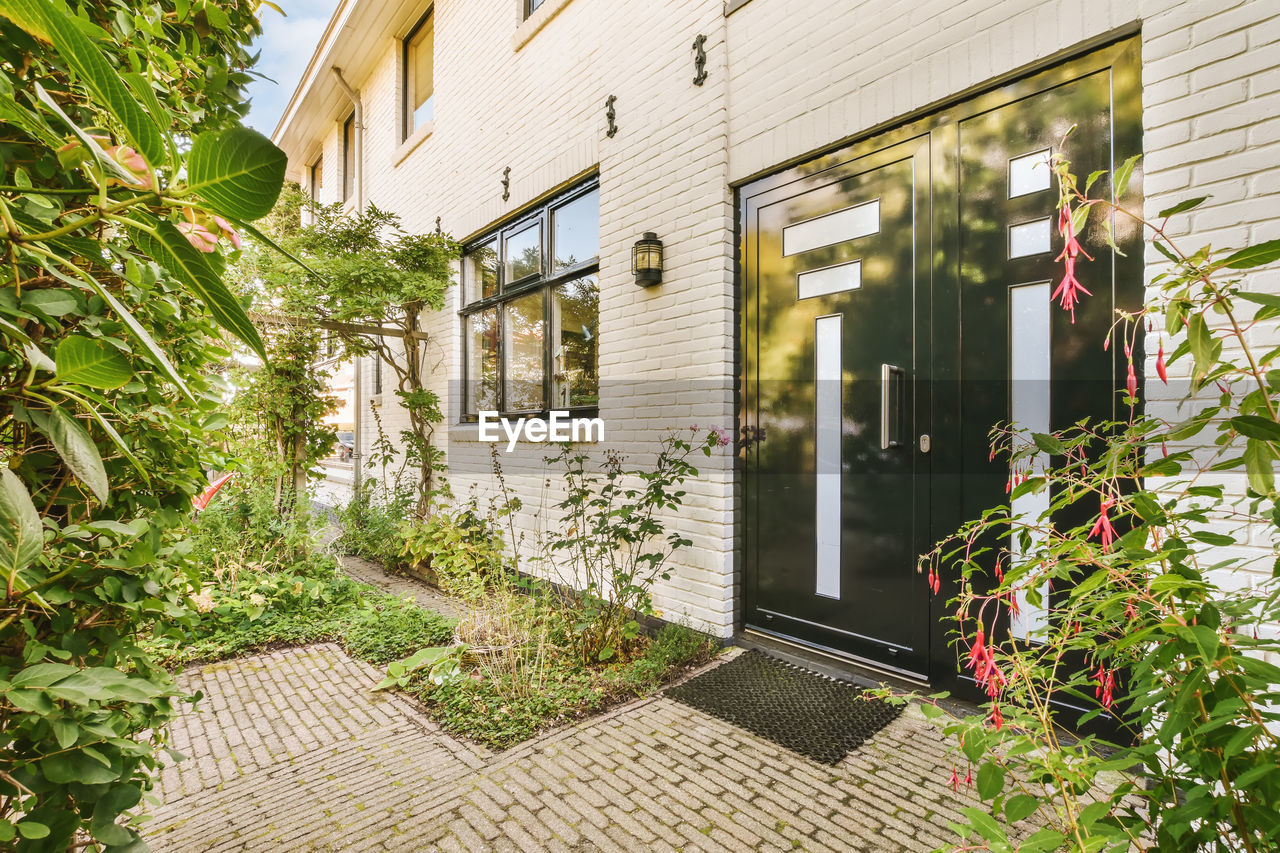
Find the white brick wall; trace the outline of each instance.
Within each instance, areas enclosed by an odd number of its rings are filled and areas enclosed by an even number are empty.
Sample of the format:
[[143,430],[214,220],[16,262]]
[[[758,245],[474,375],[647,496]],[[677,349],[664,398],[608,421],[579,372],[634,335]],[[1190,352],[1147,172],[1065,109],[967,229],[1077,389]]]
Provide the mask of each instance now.
[[[1212,193],[1211,202],[1174,226],[1195,231],[1194,241],[1230,245],[1280,236],[1280,3],[1219,0],[920,0],[907,6],[888,0],[754,0],[725,18],[720,1],[550,0],[538,14],[549,20],[518,25],[515,0],[436,0],[435,131],[410,152],[399,144],[398,42],[389,37],[348,78],[365,100],[366,201],[400,213],[408,230],[432,230],[437,216],[454,236],[471,235],[574,177],[598,168],[601,188],[601,412],[617,438],[638,447],[668,426],[733,423],[734,243],[731,184],[872,130],[999,78],[1126,32],[1141,32],[1148,214],[1193,194]],[[657,598],[663,613],[726,635],[732,630],[735,570],[731,465],[717,457],[690,492],[690,507],[677,521],[694,542]],[[460,406],[446,379],[460,375],[461,344],[457,293],[428,327],[436,342],[429,355],[453,421]],[[456,493],[488,483],[488,447],[476,445],[474,426],[444,429]],[[629,273],[629,246],[646,230],[656,231],[667,245],[663,286],[641,291]],[[541,450],[505,461],[513,486],[527,495],[542,494]],[[341,190],[339,124],[324,139],[324,199],[335,200]],[[693,86],[692,41],[699,32],[707,36],[709,81]],[[405,2],[392,4],[398,34],[407,31],[423,10]],[[391,434],[401,428],[387,373],[383,424]],[[618,136],[606,138],[604,101],[616,94]],[[1254,274],[1253,283],[1280,293],[1280,276],[1273,270]],[[511,199],[503,203],[500,178],[511,167]],[[1247,553],[1269,554],[1270,543],[1255,537]],[[291,150],[298,173],[314,154]],[[367,448],[373,423],[365,416],[362,443]],[[366,365],[364,411],[373,379]],[[529,517],[528,530],[548,522]]]

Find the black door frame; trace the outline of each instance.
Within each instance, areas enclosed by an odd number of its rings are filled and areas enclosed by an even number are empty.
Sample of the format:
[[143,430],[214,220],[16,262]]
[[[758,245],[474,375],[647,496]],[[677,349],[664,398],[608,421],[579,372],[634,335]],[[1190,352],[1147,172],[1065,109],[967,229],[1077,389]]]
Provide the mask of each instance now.
[[[926,306],[917,312],[919,366],[917,389],[928,389],[929,400],[919,400],[917,432],[934,436],[959,435],[959,323],[933,323],[932,311],[945,304],[958,312],[960,296],[959,176],[945,169],[947,153],[959,150],[959,121],[1105,69],[1112,70],[1112,167],[1142,150],[1140,40],[1130,31],[1052,58],[910,116],[895,126],[878,128],[735,184],[735,308],[736,414],[738,435],[748,438],[755,419],[745,415],[755,398],[750,385],[751,370],[759,356],[747,349],[756,306],[746,304],[744,284],[756,265],[747,252],[746,226],[750,197],[844,166],[870,153],[926,134],[930,136],[931,236],[933,267],[927,290],[916,295]],[[959,667],[947,633],[941,626],[949,593],[945,580],[941,594],[929,597],[929,683],[975,697],[980,695]],[[735,632],[744,630],[754,527],[745,493],[746,462],[740,456],[735,476],[735,554],[739,567],[735,591]],[[957,529],[965,520],[959,509],[958,490],[931,484],[921,531],[931,544]],[[924,470],[963,471],[963,459],[957,442],[935,441]],[[1113,259],[1113,281],[1142,283],[1143,257],[1141,250]],[[1141,208],[1141,165],[1134,173],[1123,203]],[[856,664],[865,663],[829,648],[814,646]],[[1124,384],[1118,358],[1116,384]]]

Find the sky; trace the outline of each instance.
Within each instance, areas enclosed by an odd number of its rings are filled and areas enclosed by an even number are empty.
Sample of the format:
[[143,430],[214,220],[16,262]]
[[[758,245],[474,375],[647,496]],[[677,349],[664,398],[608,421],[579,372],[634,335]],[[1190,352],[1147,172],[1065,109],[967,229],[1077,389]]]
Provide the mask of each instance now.
[[285,18],[265,4],[261,7],[263,34],[254,43],[252,50],[262,52],[255,70],[271,79],[257,79],[247,87],[252,108],[244,123],[268,136],[272,134],[298,83],[336,5],[339,0],[276,0],[277,5],[287,14]]

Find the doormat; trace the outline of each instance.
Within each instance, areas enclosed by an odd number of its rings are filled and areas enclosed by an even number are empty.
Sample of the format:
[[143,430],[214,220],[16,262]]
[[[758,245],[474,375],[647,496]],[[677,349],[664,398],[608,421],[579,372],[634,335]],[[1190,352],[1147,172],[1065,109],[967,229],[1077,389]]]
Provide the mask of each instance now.
[[899,715],[903,708],[865,695],[865,689],[844,681],[838,681],[786,663],[750,649],[733,660],[667,690],[667,696],[751,732],[820,763],[834,765]]

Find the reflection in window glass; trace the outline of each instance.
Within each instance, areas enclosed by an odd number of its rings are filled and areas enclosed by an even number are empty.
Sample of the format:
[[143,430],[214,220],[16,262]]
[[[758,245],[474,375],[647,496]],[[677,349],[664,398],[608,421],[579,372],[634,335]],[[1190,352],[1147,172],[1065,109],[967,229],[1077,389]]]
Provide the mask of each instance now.
[[552,273],[574,267],[596,258],[599,254],[599,193],[597,189],[568,204],[553,211],[553,250]]
[[404,77],[403,83],[406,102],[406,119],[405,136],[432,120],[434,104],[433,79],[433,16],[428,14],[405,42]]
[[506,398],[505,408],[510,411],[538,411],[544,408],[543,358],[544,348],[544,314],[543,303],[545,291],[540,291],[512,300],[504,305],[505,320],[504,370]]
[[463,277],[466,289],[465,300],[467,304],[495,295],[497,291],[497,242],[494,240],[480,246],[468,253],[463,259]]
[[467,318],[467,390],[468,412],[474,414],[480,411],[493,411],[498,409],[498,314],[496,308],[473,314]]
[[344,123],[342,129],[342,144],[343,164],[342,185],[343,193],[342,198],[344,202],[352,198],[354,194],[355,162],[355,117],[353,113]]
[[505,282],[509,284],[529,276],[541,273],[541,244],[539,223],[535,222],[523,230],[508,237],[506,241],[505,252],[506,271]]
[[553,407],[598,406],[598,339],[597,334],[599,293],[597,275],[589,275],[566,283],[555,288],[553,304],[552,376],[553,382]]

